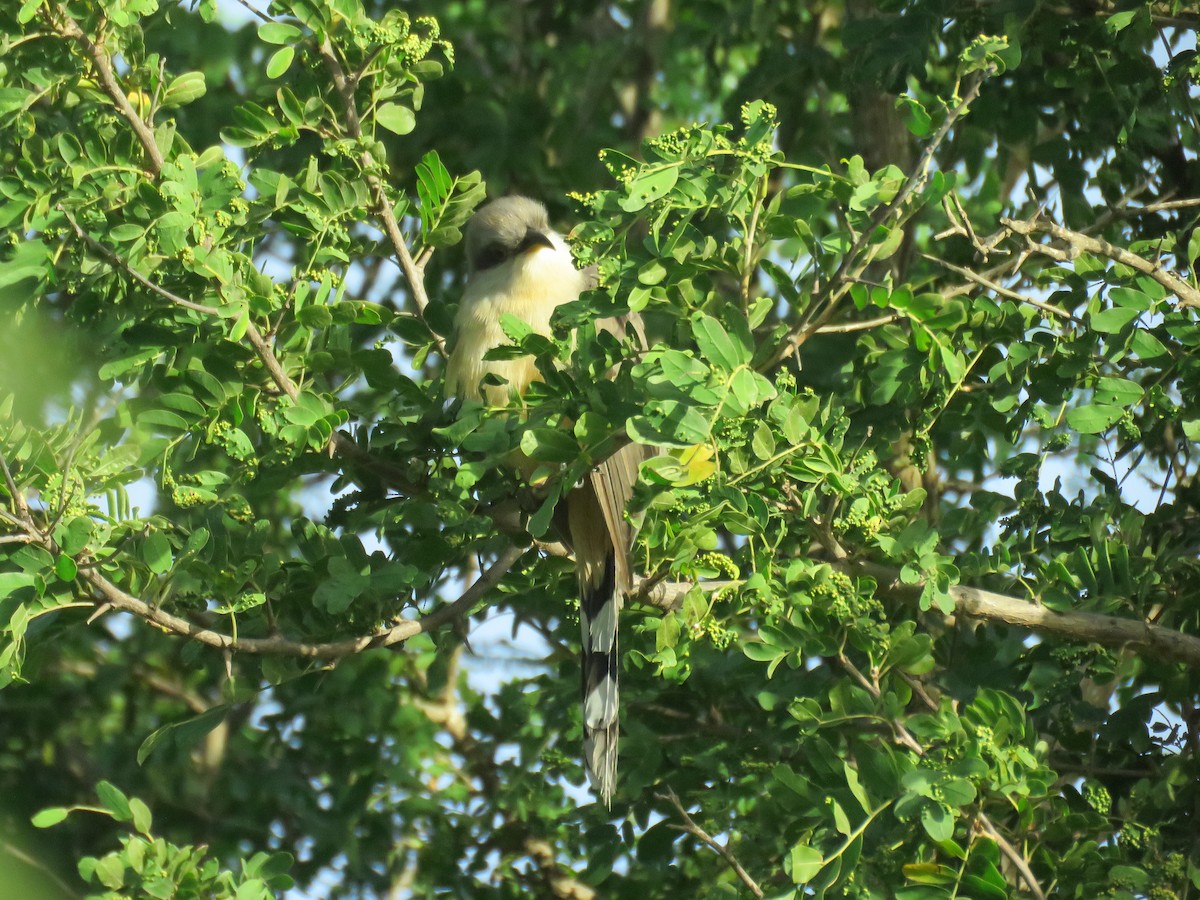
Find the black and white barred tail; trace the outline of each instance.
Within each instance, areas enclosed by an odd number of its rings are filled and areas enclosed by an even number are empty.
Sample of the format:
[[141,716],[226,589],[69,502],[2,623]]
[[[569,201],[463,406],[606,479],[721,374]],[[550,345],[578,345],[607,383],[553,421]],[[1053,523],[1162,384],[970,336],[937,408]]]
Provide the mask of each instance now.
[[[592,786],[605,805],[610,805],[616,780],[619,724],[618,623],[620,596],[617,590],[615,554],[610,546],[602,564],[594,567],[580,565],[580,616],[582,636],[582,664],[581,695],[584,729],[584,760]],[[600,576],[598,582],[584,583],[584,571]]]

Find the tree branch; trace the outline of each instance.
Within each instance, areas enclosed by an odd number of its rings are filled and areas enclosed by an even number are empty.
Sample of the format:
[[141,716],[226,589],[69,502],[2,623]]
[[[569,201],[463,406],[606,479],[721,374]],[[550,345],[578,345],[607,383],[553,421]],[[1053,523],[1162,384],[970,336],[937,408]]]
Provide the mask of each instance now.
[[52,7],[51,25],[58,34],[79,44],[91,60],[99,83],[131,127],[150,160],[147,172],[153,176],[158,176],[164,164],[164,159],[158,147],[151,129],[135,110],[117,80],[111,60],[102,44],[94,41],[83,31],[61,4],[56,2]]
[[[1200,638],[1156,624],[1103,614],[1080,611],[1058,612],[1031,601],[965,585],[953,585],[948,592],[955,605],[954,614],[991,622],[999,622],[1080,642],[1093,643],[1112,648],[1133,647],[1159,660],[1171,660],[1200,670]],[[848,560],[828,562],[832,567],[851,575],[867,575],[875,579],[886,593],[909,602],[918,602],[924,583],[908,584],[900,582],[900,570],[870,562]],[[688,582],[665,582],[643,589],[647,579],[638,579],[630,596],[631,601],[646,603],[666,611],[677,610],[693,584]],[[700,584],[707,591],[724,589],[740,582],[713,581]]]
[[922,257],[965,278],[970,281],[997,294],[1035,307],[1050,315],[1073,321],[1079,321],[1073,314],[1037,299],[1012,290],[989,279],[985,276],[927,253],[921,253]]
[[[1086,252],[1101,256],[1130,267],[1149,276],[1173,294],[1185,305],[1200,308],[1200,291],[1162,267],[1128,250],[1113,245],[1101,239],[1082,234],[1049,221],[1024,221],[1003,217],[1000,222],[1010,230],[1031,239],[1033,234],[1044,233],[1066,244],[1075,251]],[[1046,245],[1030,240],[1030,247],[1038,252],[1056,259],[1062,258]]]
[[[219,318],[221,313],[217,308],[193,302],[160,286],[139,272],[115,252],[82,230],[70,212],[63,210],[63,214],[79,239],[91,250],[111,265],[121,270],[141,286],[181,308]],[[373,458],[349,437],[336,431],[330,439],[333,448],[339,455],[362,464],[384,480],[389,485],[411,496],[421,495],[422,490],[397,467]],[[299,388],[287,375],[268,341],[251,321],[246,325],[246,336],[272,380],[283,394],[295,401],[299,395]]]
[[820,325],[816,330],[820,334],[837,333],[848,333],[858,331],[867,330],[889,324],[902,318],[899,314],[888,314],[868,320],[857,321],[835,324]]
[[[424,260],[419,264],[414,260],[400,229],[382,181],[375,172],[378,164],[370,152],[363,149],[360,160],[368,186],[372,193],[375,209],[392,246],[418,312],[423,318],[429,301],[424,282]],[[356,79],[348,77],[328,37],[325,37],[317,49],[328,70],[345,109],[347,131],[356,141],[361,141],[363,134],[355,96]],[[435,341],[440,351],[445,354],[444,342],[435,334]]]
[[796,353],[808,335],[822,326],[849,285],[872,261],[875,254],[869,251],[863,259],[858,259],[868,247],[876,229],[898,214],[911,196],[927,179],[934,155],[946,138],[957,120],[963,115],[978,96],[987,73],[979,73],[968,85],[960,101],[947,115],[944,121],[927,145],[920,159],[895,196],[886,206],[876,212],[841,260],[826,289],[825,311],[815,316],[816,300],[809,308],[809,313],[788,333],[770,358],[768,367],[774,366]]
[[[976,821],[982,831],[995,842],[1000,850],[1010,861],[1024,880],[1030,891],[1037,900],[1046,900],[1045,894],[1029,866],[1027,861],[996,828],[981,808],[976,815]],[[877,682],[867,679],[851,662],[848,658],[843,655],[838,658],[839,663],[876,701],[883,695]],[[896,732],[898,740],[919,756],[925,756],[925,749],[900,720],[893,719],[890,724]],[[937,705],[924,690],[913,691],[931,711],[937,712]]]
[[[1078,611],[1057,612],[1039,604],[974,587],[955,585],[950,588],[950,595],[955,604],[955,612],[972,618],[1000,622],[1078,641],[1095,643],[1114,648],[1135,646],[1157,658],[1180,662],[1200,669],[1200,639],[1159,625],[1097,613]],[[900,582],[898,570],[872,563],[847,563],[847,572],[871,575],[889,593],[915,600],[920,596],[923,584],[909,585]]]
[[490,589],[496,585],[523,554],[526,548],[513,546],[503,551],[492,565],[455,601],[417,619],[404,621],[383,632],[330,642],[302,642],[279,636],[260,638],[238,637],[198,626],[187,620],[171,614],[127,593],[93,569],[80,569],[79,577],[97,591],[112,608],[131,613],[168,631],[226,651],[320,659],[334,659],[401,643],[419,634],[430,632],[467,613]]
[[656,798],[669,802],[686,824],[675,827],[684,832],[692,835],[715,851],[726,861],[746,887],[758,898],[764,898],[763,891],[751,876],[745,870],[726,844],[722,844],[711,836],[695,822],[683,806],[679,798],[669,786],[666,794],[656,794]]

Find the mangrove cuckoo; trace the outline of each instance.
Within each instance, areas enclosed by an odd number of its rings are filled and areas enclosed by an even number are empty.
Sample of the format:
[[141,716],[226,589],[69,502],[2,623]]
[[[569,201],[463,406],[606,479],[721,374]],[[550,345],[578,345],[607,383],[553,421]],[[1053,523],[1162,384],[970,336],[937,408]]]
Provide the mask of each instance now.
[[[548,337],[552,312],[596,284],[593,272],[577,270],[565,241],[549,227],[547,209],[535,200],[513,196],[492,201],[478,210],[468,224],[465,237],[470,274],[455,318],[453,342],[446,373],[446,395],[504,406],[512,394],[521,395],[539,375],[532,357],[489,361],[483,357],[491,349],[509,342],[499,322],[507,312]],[[617,618],[623,595],[630,589],[629,549],[634,533],[624,514],[645,451],[636,445],[628,445],[593,469],[588,477],[566,495],[566,528],[575,556],[579,586],[582,635],[582,694],[585,762],[592,786],[606,805],[610,805],[616,777],[618,726]],[[624,322],[611,319],[597,322],[597,327],[621,335]],[[480,385],[480,380],[490,373],[504,378],[505,385]]]

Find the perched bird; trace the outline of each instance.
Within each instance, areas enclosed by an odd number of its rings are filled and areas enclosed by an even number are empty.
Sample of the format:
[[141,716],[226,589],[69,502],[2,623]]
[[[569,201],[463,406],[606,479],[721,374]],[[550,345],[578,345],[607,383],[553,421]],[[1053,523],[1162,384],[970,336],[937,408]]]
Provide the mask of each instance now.
[[[478,210],[468,224],[465,238],[470,274],[457,312],[446,374],[446,394],[466,399],[485,399],[490,405],[503,406],[512,394],[521,395],[539,375],[532,357],[502,360],[484,360],[488,350],[509,342],[499,322],[505,312],[527,322],[535,331],[548,335],[552,311],[595,285],[595,274],[577,270],[564,240],[550,228],[545,206],[525,197],[512,196],[494,200]],[[582,635],[582,691],[585,761],[592,786],[606,805],[610,805],[616,777],[618,729],[617,618],[622,599],[632,583],[628,555],[634,532],[624,514],[645,451],[637,445],[628,445],[596,467],[585,480],[565,497],[567,530],[575,556],[579,586]],[[597,322],[597,327],[621,334],[625,322],[611,319]],[[489,374],[501,375],[508,384],[480,386],[480,380]]]

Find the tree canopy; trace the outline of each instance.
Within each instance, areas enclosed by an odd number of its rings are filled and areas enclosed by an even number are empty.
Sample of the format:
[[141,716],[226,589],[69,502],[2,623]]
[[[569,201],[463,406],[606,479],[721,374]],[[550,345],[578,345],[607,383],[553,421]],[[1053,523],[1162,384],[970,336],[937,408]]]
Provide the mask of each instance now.
[[[1200,598],[1200,318],[1197,10],[1176,1],[564,2],[273,0],[269,7],[149,0],[22,0],[0,9],[0,889],[29,898],[526,897],[1188,898],[1200,891]],[[485,197],[520,192],[543,200],[601,286],[559,310],[552,338],[506,319],[507,354],[534,356],[543,376],[518,411],[445,404],[442,361],[463,279],[462,227]],[[630,441],[654,447],[634,497],[639,581],[621,616],[624,668],[620,780],[611,810],[588,795],[579,754],[579,629],[572,563],[553,522],[557,502],[594,464]],[[635,310],[646,318],[649,349],[594,328],[597,318]],[[541,466],[525,481],[504,464],[518,448]]]

